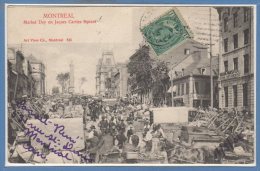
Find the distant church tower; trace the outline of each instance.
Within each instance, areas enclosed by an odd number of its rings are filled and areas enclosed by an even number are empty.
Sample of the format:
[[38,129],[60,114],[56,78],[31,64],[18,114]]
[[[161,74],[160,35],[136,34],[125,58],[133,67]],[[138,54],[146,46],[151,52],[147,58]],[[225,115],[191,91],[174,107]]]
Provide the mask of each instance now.
[[70,71],[69,76],[70,74],[69,85],[69,93],[74,93],[74,66],[72,62],[70,64]]

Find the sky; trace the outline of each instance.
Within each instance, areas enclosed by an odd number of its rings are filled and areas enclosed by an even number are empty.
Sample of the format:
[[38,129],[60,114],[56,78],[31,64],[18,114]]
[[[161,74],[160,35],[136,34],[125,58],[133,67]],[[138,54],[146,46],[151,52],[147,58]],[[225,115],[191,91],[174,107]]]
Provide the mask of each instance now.
[[[102,55],[102,51],[113,51],[115,62],[126,62],[133,53],[145,42],[140,30],[143,26],[147,24],[173,7],[61,7],[26,7],[20,6],[18,7],[9,7],[7,14],[7,42],[9,47],[13,47],[21,49],[25,56],[32,55],[43,61],[46,67],[46,85],[48,94],[53,87],[58,85],[56,78],[58,73],[69,71],[69,64],[73,62],[75,69],[74,68],[75,91],[90,94],[94,95],[96,91],[95,88],[95,79],[96,67],[98,60]],[[178,10],[182,13],[184,18],[188,20],[192,20],[191,16],[199,16],[198,11],[202,11],[208,7],[178,7]],[[39,22],[39,20],[48,22],[56,20],[70,22],[85,21],[96,21],[95,23],[89,24],[62,24],[58,25],[50,24],[24,24],[25,19],[27,22],[34,21]],[[47,19],[42,16],[46,13],[65,13],[73,13],[74,19]],[[72,42],[29,42],[25,42],[24,39],[44,39],[48,41],[49,38],[71,38]],[[88,80],[80,87],[80,79],[84,77]]]

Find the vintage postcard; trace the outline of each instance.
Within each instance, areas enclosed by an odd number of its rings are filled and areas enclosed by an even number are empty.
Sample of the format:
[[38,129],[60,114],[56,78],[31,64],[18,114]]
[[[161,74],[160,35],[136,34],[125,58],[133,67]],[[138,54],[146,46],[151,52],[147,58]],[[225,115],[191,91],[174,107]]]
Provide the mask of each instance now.
[[105,165],[116,166],[255,166],[256,153],[255,114],[255,88],[256,6],[252,5],[164,5],[54,5],[26,5],[6,4],[6,119],[6,166],[101,166]]

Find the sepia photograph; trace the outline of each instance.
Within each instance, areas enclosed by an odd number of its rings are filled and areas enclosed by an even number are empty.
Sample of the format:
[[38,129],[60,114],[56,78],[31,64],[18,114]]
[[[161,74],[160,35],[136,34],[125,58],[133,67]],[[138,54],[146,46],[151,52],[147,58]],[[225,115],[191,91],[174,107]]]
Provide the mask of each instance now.
[[5,58],[6,100],[6,137],[5,166],[111,166],[255,166],[256,150],[255,135],[256,93],[255,89],[256,53],[256,6],[249,5],[146,5],[20,5],[6,4],[6,54]]

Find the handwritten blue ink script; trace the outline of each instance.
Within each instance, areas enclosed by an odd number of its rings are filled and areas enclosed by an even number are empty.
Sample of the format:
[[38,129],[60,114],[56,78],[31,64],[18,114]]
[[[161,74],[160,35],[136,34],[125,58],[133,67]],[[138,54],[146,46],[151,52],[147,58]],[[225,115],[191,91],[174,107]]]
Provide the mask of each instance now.
[[[84,134],[82,118],[76,118],[62,119],[58,118],[54,119],[47,119],[37,114],[33,113],[33,111],[30,107],[25,105],[25,103],[17,103],[17,107],[21,110],[28,115],[28,118],[34,118],[32,119],[24,119],[26,129],[24,131],[25,135],[30,137],[30,142],[23,145],[24,149],[31,152],[39,157],[43,159],[48,160],[48,154],[52,153],[53,154],[61,158],[66,163],[71,163],[71,161],[75,162],[75,158],[80,159],[76,162],[82,161],[85,163],[91,163],[93,162],[88,155],[83,153],[84,149]],[[44,154],[43,151],[48,151],[48,153]]]

